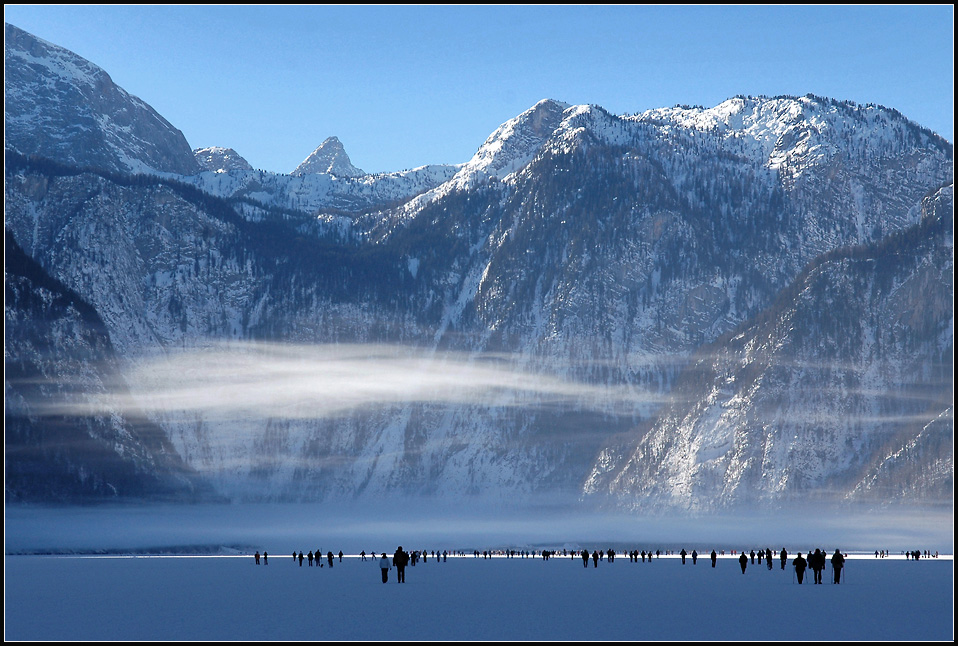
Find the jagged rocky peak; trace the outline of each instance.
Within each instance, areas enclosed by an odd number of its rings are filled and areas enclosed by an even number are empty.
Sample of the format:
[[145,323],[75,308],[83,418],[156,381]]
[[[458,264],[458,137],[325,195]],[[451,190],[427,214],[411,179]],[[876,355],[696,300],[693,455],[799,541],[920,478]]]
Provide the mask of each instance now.
[[307,157],[291,174],[295,175],[326,174],[343,177],[359,177],[367,174],[352,164],[345,150],[343,145],[337,137],[333,136],[328,138]]
[[561,124],[564,111],[572,106],[548,98],[539,102],[533,107],[503,124],[487,139],[467,165],[466,172],[482,171],[501,177],[524,166]]
[[143,101],[118,87],[104,70],[72,52],[42,40],[10,24],[5,24],[5,146],[26,155],[35,155],[79,166],[93,167],[126,173],[162,172],[189,175],[196,173],[199,167],[184,136]]
[[252,166],[232,148],[212,147],[200,148],[194,150],[194,155],[198,163],[203,170],[219,173],[226,172],[233,170],[253,170]]

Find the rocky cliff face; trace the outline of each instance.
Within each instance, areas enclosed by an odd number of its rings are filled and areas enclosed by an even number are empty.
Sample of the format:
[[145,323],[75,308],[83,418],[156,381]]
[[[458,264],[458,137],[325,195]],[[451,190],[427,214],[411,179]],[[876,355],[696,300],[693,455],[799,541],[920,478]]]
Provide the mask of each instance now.
[[107,330],[94,309],[74,292],[48,276],[29,256],[25,255],[8,233],[5,242],[5,499],[9,502],[81,502],[143,498],[167,500],[200,500],[211,495],[201,478],[183,463],[160,428],[110,400],[121,378]]
[[232,148],[212,147],[195,149],[193,152],[200,169],[204,171],[210,171],[216,173],[223,173],[231,171],[253,171],[252,166]]
[[[619,118],[599,108],[544,101],[500,127],[464,165],[352,178],[322,172],[287,176],[240,169],[153,178],[76,167],[69,156],[46,161],[7,152],[5,225],[18,244],[47,272],[95,308],[110,336],[129,396],[117,399],[140,408],[165,434],[185,463],[234,499],[315,499],[420,495],[498,498],[608,496],[616,504],[704,508],[752,500],[771,505],[812,490],[831,500],[877,497],[876,490],[927,500],[941,495],[945,439],[953,425],[947,406],[930,405],[919,415],[914,392],[935,389],[952,331],[943,298],[953,289],[940,272],[948,246],[923,215],[922,197],[953,180],[952,146],[891,110],[809,97],[738,97],[712,108],[676,108]],[[900,266],[875,276],[855,254],[916,237]],[[804,407],[812,402],[817,416],[837,405],[845,421],[812,425]],[[930,309],[920,309],[908,285],[938,286]],[[746,339],[772,337],[776,343],[750,355]],[[745,388],[772,382],[747,402]],[[816,400],[802,384],[826,384]],[[721,367],[703,363],[703,357],[726,357]],[[774,455],[760,461],[757,453],[774,444]]]
[[776,505],[842,500],[876,504],[917,500],[948,505],[953,487],[953,205],[952,185],[925,199],[921,223],[875,243],[833,250],[809,265],[773,305],[742,328],[699,350],[672,394],[673,402],[658,415],[649,429],[604,450],[585,488],[592,493],[609,493],[626,505],[676,507],[700,511],[762,501]]
[[6,145],[25,155],[36,155],[75,165],[126,173],[149,172],[193,174],[199,169],[190,148],[182,134],[145,103],[116,86],[105,71],[69,51],[35,37],[9,24],[5,24],[5,131]]
[[291,174],[293,175],[324,174],[343,177],[358,177],[366,174],[361,170],[353,166],[342,144],[337,137],[329,137],[306,158]]

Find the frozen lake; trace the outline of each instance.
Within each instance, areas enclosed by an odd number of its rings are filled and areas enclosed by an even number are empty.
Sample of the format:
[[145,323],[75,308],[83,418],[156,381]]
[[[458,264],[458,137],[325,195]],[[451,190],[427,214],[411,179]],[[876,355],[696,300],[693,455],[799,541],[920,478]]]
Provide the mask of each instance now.
[[[463,508],[436,508],[432,515],[408,506],[384,510],[364,506],[337,517],[328,506],[248,506],[244,507],[5,508],[5,639],[10,640],[184,640],[389,640],[548,641],[573,640],[874,641],[953,640],[954,584],[952,513],[901,516],[827,517],[801,514],[790,518],[643,519],[634,517],[578,517],[560,510],[513,516],[465,513]],[[761,547],[794,552],[816,547],[849,553],[844,583],[832,585],[828,567],[823,585],[796,585],[791,567],[749,565],[744,575],[730,551]],[[406,584],[397,584],[394,569],[384,585],[376,563],[353,556],[361,550],[393,553],[400,544],[407,550],[465,550],[469,555],[407,568]],[[571,558],[473,558],[470,551],[508,546],[518,549],[617,549],[616,561],[586,568]],[[626,548],[679,551],[683,546],[703,553],[695,565],[667,555],[646,563],[633,563],[621,553]],[[290,557],[292,550],[347,552],[333,568],[300,566]],[[899,556],[903,549],[940,550],[942,556],[914,561]],[[253,549],[270,551],[270,565],[254,565]],[[713,548],[726,551],[713,569],[704,554]],[[888,549],[893,557],[876,559],[874,549]]]
[[252,557],[122,557],[8,556],[5,560],[5,639],[10,640],[697,640],[953,640],[953,559],[849,558],[843,585],[831,584],[829,567],[823,585],[796,585],[791,567],[749,565],[744,575],[732,556],[720,557],[714,570],[706,557],[683,565],[677,556],[636,563],[622,556],[594,567],[572,558],[451,558],[444,563],[433,560],[407,568],[406,584],[398,584],[392,569],[389,583],[382,584],[377,563],[348,556],[331,569],[297,565],[289,555],[272,554],[267,565],[255,565]]

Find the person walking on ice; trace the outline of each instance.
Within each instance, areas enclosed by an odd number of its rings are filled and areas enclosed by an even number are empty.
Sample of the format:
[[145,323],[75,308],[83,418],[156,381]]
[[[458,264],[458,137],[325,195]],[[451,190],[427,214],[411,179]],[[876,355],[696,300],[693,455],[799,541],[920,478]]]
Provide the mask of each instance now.
[[802,584],[806,567],[807,567],[807,562],[802,556],[800,552],[798,552],[796,557],[793,561],[793,565],[795,569],[795,573],[799,584]]
[[402,546],[399,546],[396,551],[393,557],[393,564],[397,570],[397,579],[400,584],[405,582],[404,572],[409,560],[409,555],[403,550]]
[[841,579],[842,569],[846,558],[840,553],[840,550],[836,549],[834,554],[831,558],[831,562],[833,567],[834,577],[834,584],[841,584]]
[[384,552],[379,562],[379,566],[381,570],[382,578],[382,582],[385,584],[388,580],[388,572],[391,568],[389,560]]

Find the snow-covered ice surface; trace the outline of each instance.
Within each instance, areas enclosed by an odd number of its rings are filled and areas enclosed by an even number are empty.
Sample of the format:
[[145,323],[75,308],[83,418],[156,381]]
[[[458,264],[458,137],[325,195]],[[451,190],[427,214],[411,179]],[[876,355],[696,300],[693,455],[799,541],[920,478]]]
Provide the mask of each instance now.
[[14,556],[5,558],[5,639],[10,640],[729,640],[951,640],[953,636],[953,560],[849,559],[844,584],[796,585],[791,571],[750,564],[744,575],[733,557],[720,558],[714,570],[706,558],[684,564],[675,556],[636,564],[623,557],[583,568],[580,559],[451,558],[445,563],[432,560],[407,568],[405,585],[396,583],[394,569],[388,584],[382,584],[377,564],[348,556],[331,569],[296,565],[289,554],[272,553],[268,565],[255,566],[252,557],[66,557]]
[[[432,515],[414,507],[366,508],[347,516],[327,506],[274,505],[242,507],[32,508],[9,506],[5,509],[4,634],[5,640],[341,640],[582,641],[591,640],[828,641],[952,640],[954,632],[953,516],[949,510],[936,518],[920,513],[911,518],[849,518],[842,522],[805,515],[792,519],[669,520],[595,516],[576,519],[561,511],[511,518],[437,508]],[[784,545],[792,553],[817,546],[850,552],[843,585],[823,584],[797,586],[791,567],[750,565],[744,575],[730,550],[768,547],[777,552]],[[399,544],[407,550],[464,550],[467,556],[409,566],[405,584],[397,584],[394,569],[384,586],[376,563],[355,557],[361,550],[392,554]],[[571,558],[474,558],[470,552],[505,546],[521,549],[617,549],[617,559],[594,566]],[[628,548],[702,552],[697,565],[666,554],[648,563],[633,563],[621,552]],[[292,551],[343,551],[348,555],[331,569],[297,565]],[[940,550],[942,555],[914,562],[899,556],[904,549]],[[713,548],[726,551],[713,570],[705,554]],[[269,565],[255,565],[252,551],[269,551]],[[887,550],[894,556],[876,560],[872,548]]]
[[[430,519],[400,508],[391,513],[372,509],[350,521],[325,507],[300,505],[253,508],[5,509],[5,640],[477,640],[590,640],[831,641],[953,640],[954,573],[951,555],[912,561],[899,556],[903,549],[951,549],[953,533],[950,515],[932,531],[917,531],[915,522],[884,532],[855,520],[859,533],[805,517],[792,527],[780,522],[731,524],[629,520],[634,541],[611,543],[600,536],[617,537],[626,525],[563,518],[514,520],[453,517],[440,510]],[[744,575],[730,550],[765,546],[780,551],[782,541],[791,554],[819,546],[831,553],[837,546],[850,553],[843,585],[832,585],[827,570],[824,585],[796,585],[791,567],[749,565]],[[407,568],[406,584],[397,584],[394,569],[384,586],[376,563],[354,556],[361,550],[392,554],[400,543],[407,550],[464,550],[469,554]],[[507,545],[522,549],[617,549],[616,560],[585,567],[574,558],[474,558],[471,552]],[[696,565],[665,554],[649,563],[631,563],[622,549],[680,550],[683,546],[703,553]],[[290,558],[293,550],[347,552],[332,569],[300,566]],[[894,556],[882,559],[835,542],[870,540]],[[726,552],[713,570],[707,558],[706,535]],[[268,550],[269,565],[256,565],[250,553]],[[189,555],[146,556],[147,551]],[[92,549],[117,553],[83,556]],[[569,539],[550,543],[546,537],[561,535]],[[784,537],[771,543],[773,531]]]

